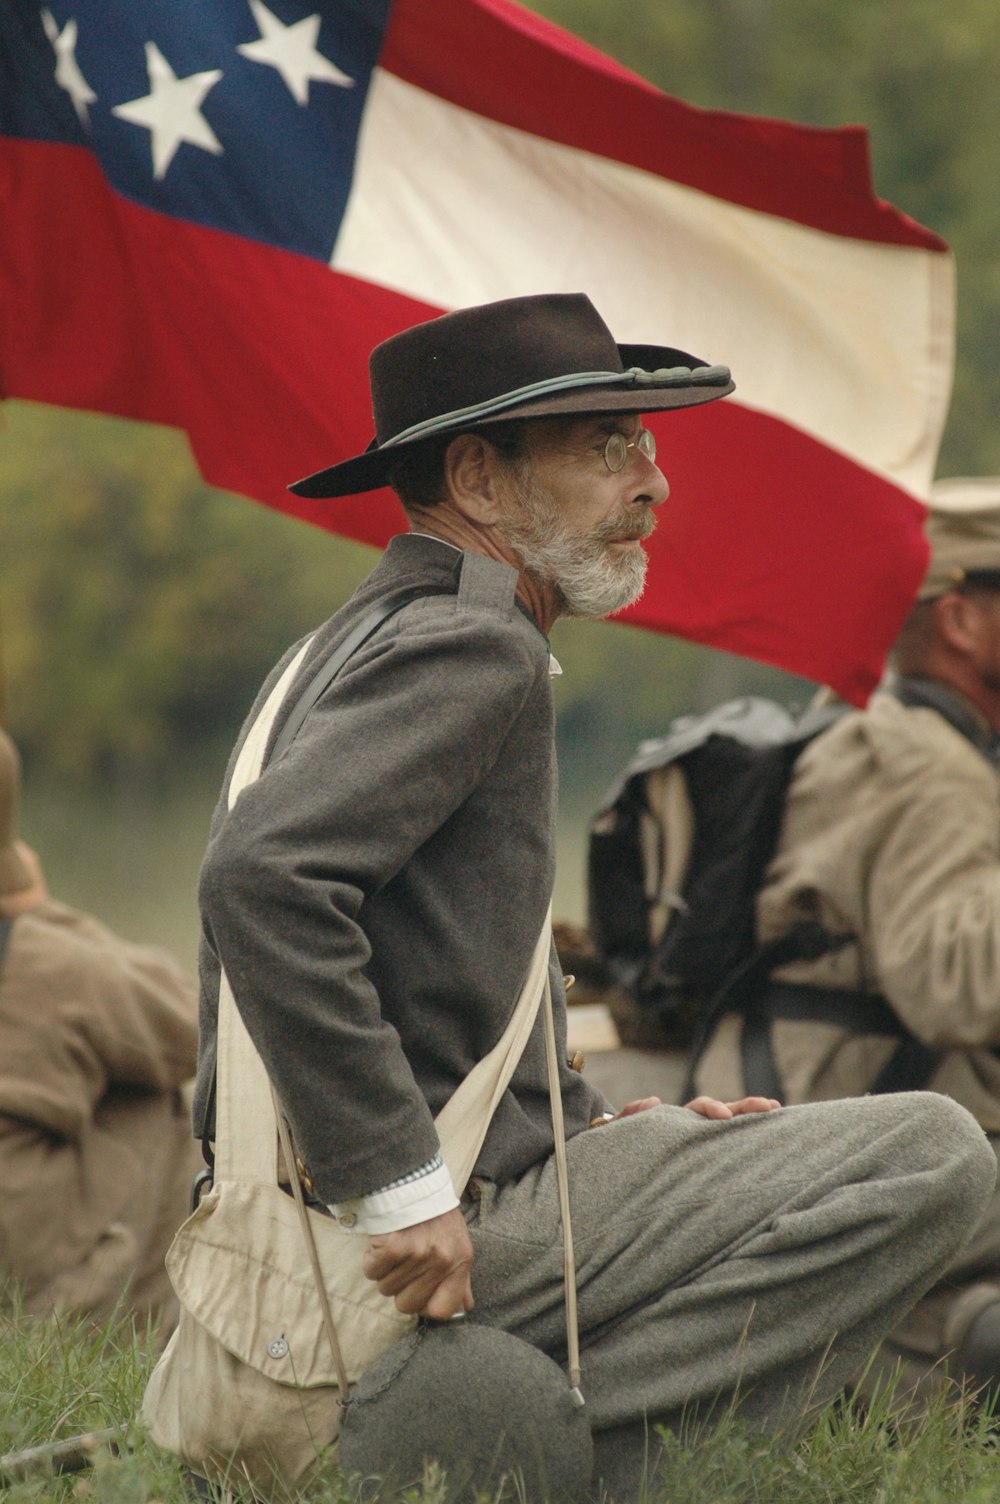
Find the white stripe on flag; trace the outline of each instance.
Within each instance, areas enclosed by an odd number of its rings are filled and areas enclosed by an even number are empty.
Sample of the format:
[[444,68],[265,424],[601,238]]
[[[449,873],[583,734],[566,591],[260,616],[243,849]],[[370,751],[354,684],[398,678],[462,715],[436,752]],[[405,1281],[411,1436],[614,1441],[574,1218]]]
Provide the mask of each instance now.
[[663,342],[733,366],[739,404],[777,416],[922,498],[930,482],[949,395],[952,357],[953,264],[948,254],[836,236],[745,208],[649,173],[489,121],[377,69],[369,93],[348,209],[330,265],[445,309],[539,291],[586,291],[621,342]]

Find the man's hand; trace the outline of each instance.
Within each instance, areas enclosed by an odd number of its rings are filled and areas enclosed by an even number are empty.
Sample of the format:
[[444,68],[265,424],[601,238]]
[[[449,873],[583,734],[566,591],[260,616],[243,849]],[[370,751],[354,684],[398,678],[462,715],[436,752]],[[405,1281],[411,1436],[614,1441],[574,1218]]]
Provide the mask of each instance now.
[[454,1314],[472,1309],[471,1269],[473,1260],[472,1244],[461,1210],[456,1209],[399,1231],[371,1236],[362,1264],[364,1274],[376,1283],[381,1294],[393,1297],[397,1308],[405,1314],[423,1314],[436,1320],[446,1320]]
[[728,1120],[736,1116],[757,1113],[765,1113],[779,1108],[781,1104],[778,1100],[759,1096],[749,1096],[734,1102],[726,1103],[707,1096],[700,1096],[685,1104],[686,1109],[712,1120]]
[[633,1101],[627,1104],[616,1113],[612,1121],[628,1117],[662,1105],[661,1100],[657,1095]]
[[604,1126],[608,1123],[632,1116],[663,1104],[659,1097],[653,1096],[633,1101],[616,1112],[608,1112],[592,1119],[590,1124],[591,1128]]

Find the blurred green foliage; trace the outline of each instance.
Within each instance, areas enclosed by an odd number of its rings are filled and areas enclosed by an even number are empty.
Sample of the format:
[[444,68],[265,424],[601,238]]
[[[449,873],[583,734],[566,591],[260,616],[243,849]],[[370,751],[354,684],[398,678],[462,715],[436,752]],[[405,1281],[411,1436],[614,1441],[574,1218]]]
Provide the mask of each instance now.
[[8,403],[0,451],[0,556],[3,560],[2,638],[8,721],[26,760],[70,782],[115,778],[131,767],[161,773],[189,749],[230,741],[264,672],[289,643],[323,620],[369,570],[374,552],[209,487],[199,479],[184,436],[173,430],[21,403]]

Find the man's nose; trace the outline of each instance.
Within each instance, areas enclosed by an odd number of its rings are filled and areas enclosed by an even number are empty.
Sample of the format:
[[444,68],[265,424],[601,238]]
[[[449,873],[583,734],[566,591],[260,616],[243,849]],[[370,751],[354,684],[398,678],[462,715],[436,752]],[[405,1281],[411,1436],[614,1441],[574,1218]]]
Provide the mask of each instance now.
[[637,458],[635,462],[643,467],[635,479],[632,501],[651,507],[659,505],[669,497],[670,489],[666,478],[655,461],[651,460],[636,448],[634,452]]

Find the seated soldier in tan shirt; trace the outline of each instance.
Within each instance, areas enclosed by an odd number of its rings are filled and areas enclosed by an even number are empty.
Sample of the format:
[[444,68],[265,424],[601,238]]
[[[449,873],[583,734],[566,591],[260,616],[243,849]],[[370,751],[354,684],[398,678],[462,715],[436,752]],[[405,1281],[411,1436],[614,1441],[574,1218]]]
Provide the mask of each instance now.
[[201,1161],[191,1130],[185,1085],[194,1072],[197,1038],[195,984],[165,950],[125,942],[88,916],[51,899],[36,855],[15,837],[14,812],[20,764],[13,743],[0,731],[0,1271],[19,1285],[29,1312],[59,1308],[105,1319],[119,1308],[154,1317],[165,1334],[174,1321],[173,1296],[163,1268],[164,1253],[189,1204],[191,1180]]
[[[778,1076],[776,1095],[788,1105],[898,1090],[927,1089],[949,1095],[974,1115],[1000,1157],[1000,489],[993,479],[938,482],[928,518],[931,566],[893,654],[894,674],[865,710],[849,712],[808,746],[795,765],[778,846],[757,901],[758,941],[763,945],[787,935],[803,919],[821,925],[831,945],[824,955],[785,966],[753,996]],[[892,1331],[866,1384],[901,1364],[904,1385],[934,1393],[950,1374],[974,1386],[1000,1387],[1000,1191],[996,1192],[974,1236],[943,1277]],[[743,1018],[732,1012],[717,1027],[696,1072],[699,1091],[730,1095],[763,1090]]]

